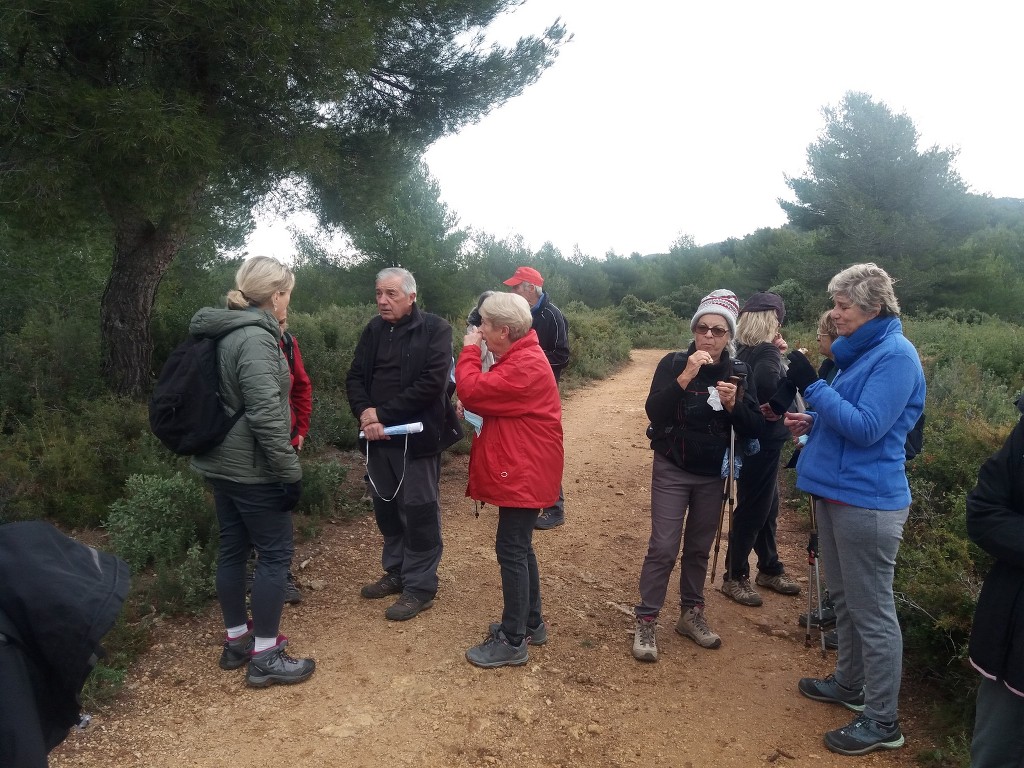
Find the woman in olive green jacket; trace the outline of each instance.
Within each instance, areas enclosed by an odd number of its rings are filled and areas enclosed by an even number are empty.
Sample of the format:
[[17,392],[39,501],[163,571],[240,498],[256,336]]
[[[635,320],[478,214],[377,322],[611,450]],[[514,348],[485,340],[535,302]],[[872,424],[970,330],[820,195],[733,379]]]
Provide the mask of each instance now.
[[[285,653],[286,638],[278,633],[285,595],[286,576],[293,552],[291,512],[301,493],[301,467],[290,440],[289,369],[279,345],[280,321],[285,317],[295,279],[288,268],[270,257],[254,257],[245,262],[236,274],[236,288],[227,294],[227,309],[203,308],[191,319],[190,332],[195,336],[218,338],[219,393],[224,407],[230,413],[245,411],[220,445],[192,459],[192,466],[210,482],[214,491],[220,534],[216,586],[227,632],[219,665],[226,670],[248,665],[245,682],[255,687],[302,682],[314,673],[315,663],[312,659],[294,659]],[[252,621],[248,620],[245,602],[245,566],[252,548],[258,553],[251,593]]]

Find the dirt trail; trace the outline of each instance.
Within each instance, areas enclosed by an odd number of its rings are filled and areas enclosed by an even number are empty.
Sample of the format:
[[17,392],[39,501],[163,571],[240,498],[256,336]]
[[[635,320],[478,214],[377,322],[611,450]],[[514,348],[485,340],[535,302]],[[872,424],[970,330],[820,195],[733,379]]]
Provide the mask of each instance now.
[[[117,702],[52,754],[51,766],[117,766],[121,768],[336,766],[664,766],[851,766],[910,766],[929,740],[915,713],[922,710],[905,689],[902,710],[906,749],[854,759],[830,754],[821,742],[823,732],[849,721],[848,711],[801,698],[795,687],[799,676],[829,673],[834,658],[823,660],[818,648],[806,649],[796,619],[806,600],[765,592],[763,608],[743,608],[707,584],[708,618],[724,640],[719,651],[704,650],[675,633],[677,582],[673,582],[659,632],[660,661],[644,665],[630,657],[632,620],[619,608],[633,605],[649,530],[650,453],[643,404],[660,351],[639,350],[619,374],[572,395],[565,403],[567,524],[535,535],[550,642],[531,651],[528,666],[484,671],[466,663],[463,651],[483,638],[488,623],[501,618],[500,578],[493,551],[495,520],[489,511],[476,518],[464,494],[467,457],[452,457],[444,467],[442,481],[445,551],[440,570],[441,589],[434,607],[409,623],[390,623],[382,617],[388,602],[360,599],[357,588],[379,574],[379,535],[371,516],[347,525],[327,526],[321,538],[298,546],[296,562],[310,560],[299,581],[323,588],[305,590],[305,602],[286,611],[282,624],[296,654],[316,657],[319,671],[300,686],[247,690],[242,671],[223,672],[216,666],[222,630],[215,605],[202,617],[160,627],[154,647],[139,660]],[[780,551],[789,568],[806,586],[806,534],[798,514],[785,511],[780,522]]]

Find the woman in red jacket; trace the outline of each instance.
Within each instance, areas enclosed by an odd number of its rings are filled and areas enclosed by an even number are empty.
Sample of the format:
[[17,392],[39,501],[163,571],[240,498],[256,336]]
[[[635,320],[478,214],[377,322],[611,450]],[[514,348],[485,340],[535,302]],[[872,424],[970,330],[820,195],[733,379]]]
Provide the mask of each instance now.
[[[558,389],[550,366],[531,327],[533,318],[526,300],[516,294],[496,293],[486,299],[480,307],[482,325],[467,332],[456,368],[456,383],[460,401],[470,410],[483,417],[482,432],[473,439],[466,496],[499,507],[495,549],[501,572],[504,607],[501,623],[492,624],[484,642],[466,651],[466,659],[475,665],[487,668],[525,664],[528,660],[528,644],[541,645],[547,640],[547,628],[542,618],[539,574],[532,542],[534,526],[541,510],[552,505],[558,498],[563,466],[561,408]],[[487,372],[482,371],[480,340],[484,340],[497,361]]]

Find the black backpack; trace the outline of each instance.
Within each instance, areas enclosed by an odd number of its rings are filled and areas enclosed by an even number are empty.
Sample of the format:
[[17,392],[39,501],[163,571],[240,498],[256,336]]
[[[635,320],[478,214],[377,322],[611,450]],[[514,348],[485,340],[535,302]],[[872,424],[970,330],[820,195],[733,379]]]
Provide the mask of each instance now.
[[220,397],[217,355],[217,338],[190,336],[174,349],[165,364],[158,379],[149,403],[149,416],[151,429],[156,437],[171,451],[180,455],[196,455],[204,453],[220,444],[244,412],[244,407],[232,415],[226,413]]

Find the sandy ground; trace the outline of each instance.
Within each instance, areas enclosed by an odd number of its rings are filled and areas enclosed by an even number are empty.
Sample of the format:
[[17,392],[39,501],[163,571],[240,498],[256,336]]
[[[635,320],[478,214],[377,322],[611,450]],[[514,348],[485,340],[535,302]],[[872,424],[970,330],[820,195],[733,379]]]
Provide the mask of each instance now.
[[[905,686],[901,712],[907,748],[858,758],[837,756],[823,747],[822,734],[849,721],[852,715],[840,707],[809,701],[796,693],[797,678],[831,672],[834,657],[823,659],[819,647],[806,648],[796,615],[806,608],[806,597],[786,597],[762,590],[765,606],[749,609],[726,599],[715,586],[706,585],[709,623],[724,638],[720,650],[705,650],[675,633],[677,584],[674,580],[658,632],[660,659],[656,664],[639,663],[630,656],[632,621],[625,611],[637,600],[637,581],[649,534],[650,455],[643,404],[660,352],[640,349],[617,375],[569,396],[564,409],[566,525],[535,534],[550,641],[531,651],[527,666],[486,671],[467,664],[463,651],[482,640],[488,624],[501,616],[500,576],[493,552],[495,518],[488,511],[474,518],[472,503],[464,497],[467,457],[451,457],[444,466],[442,481],[445,551],[440,570],[441,588],[434,607],[410,622],[392,623],[382,618],[389,601],[361,600],[358,586],[379,576],[379,534],[371,517],[327,527],[318,539],[298,545],[305,602],[286,609],[282,625],[294,654],[315,656],[318,670],[306,684],[255,690],[244,686],[244,669],[226,673],[216,666],[223,630],[216,605],[202,616],[162,626],[151,649],[137,662],[119,699],[52,754],[51,766],[183,767],[381,766],[750,766],[769,763],[790,766],[908,766],[931,742],[917,713],[925,710]],[[780,521],[780,549],[790,571],[806,586],[806,528],[801,514],[786,509]]]

